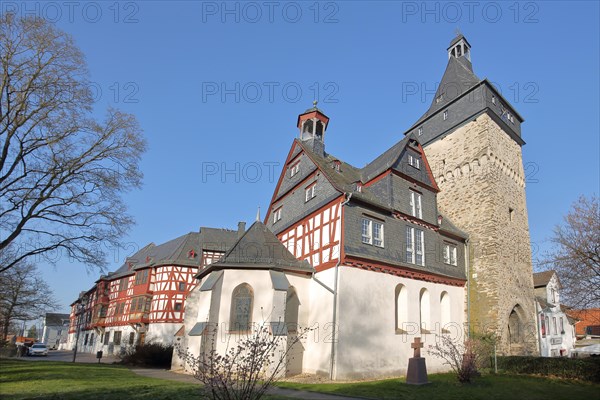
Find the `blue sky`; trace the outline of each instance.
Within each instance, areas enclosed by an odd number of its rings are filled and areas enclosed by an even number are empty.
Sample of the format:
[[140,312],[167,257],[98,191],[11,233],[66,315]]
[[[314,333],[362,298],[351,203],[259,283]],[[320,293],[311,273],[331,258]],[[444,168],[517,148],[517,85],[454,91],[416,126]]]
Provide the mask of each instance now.
[[[125,195],[137,223],[118,252],[112,251],[111,269],[116,269],[133,250],[150,242],[160,243],[204,226],[235,228],[239,220],[253,221],[258,206],[265,212],[284,159],[296,134],[296,118],[318,97],[320,107],[331,119],[325,139],[328,151],[359,168],[396,142],[428,107],[447,62],[446,47],[459,28],[472,45],[472,58],[475,74],[491,79],[524,118],[523,131],[529,218],[533,247],[544,249],[552,230],[580,194],[599,193],[599,2],[376,2],[356,1],[322,2],[177,2],[155,1],[133,2],[76,2],[68,7],[62,2],[5,2],[1,7],[18,7],[19,12],[43,15],[71,34],[86,55],[97,94],[98,113],[112,105],[138,116],[150,146],[140,165],[145,175],[143,190]],[[99,272],[88,273],[85,267],[63,257],[55,268],[43,265],[45,276],[66,310],[79,291],[90,288]]]

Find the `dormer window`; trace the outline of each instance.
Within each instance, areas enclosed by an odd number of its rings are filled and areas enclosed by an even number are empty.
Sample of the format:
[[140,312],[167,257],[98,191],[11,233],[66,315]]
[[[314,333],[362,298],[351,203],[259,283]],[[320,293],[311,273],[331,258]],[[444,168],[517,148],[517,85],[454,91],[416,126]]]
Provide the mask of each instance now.
[[496,104],[496,97],[494,96],[492,96],[492,104]]
[[356,191],[360,193],[361,191],[362,193],[362,186],[363,186],[362,182],[356,182]]
[[300,165],[300,161],[298,161],[290,167],[290,178],[294,176],[299,173]]
[[333,169],[334,169],[339,172],[340,170],[341,162],[338,160],[334,160],[333,163]]
[[418,128],[418,135],[421,136],[423,132],[423,128],[422,126]]
[[436,100],[436,104],[441,102],[442,100],[443,102],[443,94],[441,94],[436,98],[435,102]]
[[447,120],[448,116],[448,110],[445,110],[443,113],[443,119],[444,121]]
[[419,158],[414,156],[411,154],[409,154],[408,157],[408,164],[417,169],[420,169],[420,160]]

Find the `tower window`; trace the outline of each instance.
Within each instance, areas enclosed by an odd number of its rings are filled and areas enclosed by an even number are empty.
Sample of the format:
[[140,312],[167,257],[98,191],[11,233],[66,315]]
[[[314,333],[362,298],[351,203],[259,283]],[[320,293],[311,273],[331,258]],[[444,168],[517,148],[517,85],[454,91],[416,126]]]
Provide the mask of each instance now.
[[448,110],[445,110],[443,113],[443,120],[447,120],[448,116]]
[[512,221],[513,221],[514,217],[514,210],[513,208],[509,208],[509,220]]

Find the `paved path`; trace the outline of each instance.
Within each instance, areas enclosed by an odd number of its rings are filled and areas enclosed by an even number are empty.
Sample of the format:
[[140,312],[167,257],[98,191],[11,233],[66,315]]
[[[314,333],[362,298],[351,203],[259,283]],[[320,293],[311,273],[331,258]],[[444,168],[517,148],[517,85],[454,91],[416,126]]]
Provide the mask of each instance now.
[[[47,357],[41,356],[27,356],[19,358],[20,359],[28,361],[58,361],[73,362],[73,351],[65,350],[57,350],[55,351],[49,351],[48,355]],[[98,363],[95,352],[94,354],[88,353],[78,352],[76,356],[76,363]],[[102,364],[111,364],[114,362],[120,360],[114,356],[110,356],[105,354],[101,360],[100,360]]]
[[[354,397],[349,397],[338,395],[327,394],[298,390],[273,387],[269,392],[269,394],[294,398],[310,400],[356,400],[362,398]],[[200,384],[199,381],[189,375],[172,372],[172,371],[156,369],[132,368],[131,371],[139,375],[159,379],[163,379],[181,382]]]

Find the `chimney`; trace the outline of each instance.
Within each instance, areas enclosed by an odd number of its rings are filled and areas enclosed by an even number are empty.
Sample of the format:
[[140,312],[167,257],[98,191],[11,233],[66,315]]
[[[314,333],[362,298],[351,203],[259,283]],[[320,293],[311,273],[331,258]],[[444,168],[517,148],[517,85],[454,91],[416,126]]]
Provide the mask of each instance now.
[[246,223],[244,222],[238,222],[238,239],[242,237],[245,232],[245,227]]

